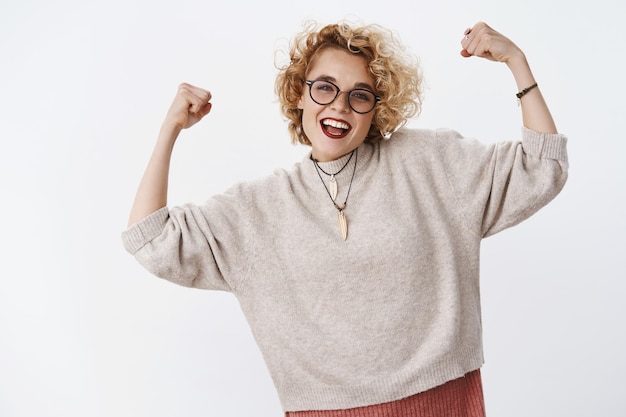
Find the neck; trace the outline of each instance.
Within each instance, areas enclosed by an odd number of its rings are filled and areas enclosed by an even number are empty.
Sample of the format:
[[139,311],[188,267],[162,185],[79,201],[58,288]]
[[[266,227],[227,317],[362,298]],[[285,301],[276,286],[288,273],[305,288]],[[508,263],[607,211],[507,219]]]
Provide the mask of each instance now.
[[350,151],[338,156],[329,156],[328,154],[322,155],[318,154],[315,150],[312,150],[311,154],[311,158],[315,161],[317,162],[324,163],[336,161],[341,159],[349,155],[353,154],[356,149],[356,148]]
[[356,150],[356,149],[345,155],[336,160],[337,162],[344,157],[349,155],[348,159],[345,162],[339,169],[334,172],[332,171],[328,172],[318,165],[320,161],[319,161],[312,156],[311,157],[311,158],[315,164],[317,169],[321,170],[324,174],[332,176],[336,175],[343,171],[355,154]]

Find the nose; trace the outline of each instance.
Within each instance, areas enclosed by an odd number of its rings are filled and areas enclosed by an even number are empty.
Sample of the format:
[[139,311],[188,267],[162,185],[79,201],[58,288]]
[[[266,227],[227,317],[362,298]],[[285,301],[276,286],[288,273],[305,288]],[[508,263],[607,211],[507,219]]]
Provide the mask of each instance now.
[[348,92],[343,91],[339,91],[338,95],[337,96],[333,102],[331,102],[331,108],[332,108],[340,112],[350,112],[349,97]]

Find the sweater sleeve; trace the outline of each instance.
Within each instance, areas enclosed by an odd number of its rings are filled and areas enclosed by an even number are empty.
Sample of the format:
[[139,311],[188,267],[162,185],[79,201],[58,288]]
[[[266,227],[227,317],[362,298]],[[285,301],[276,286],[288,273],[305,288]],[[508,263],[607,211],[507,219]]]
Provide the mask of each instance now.
[[122,233],[122,241],[126,250],[136,258],[138,262],[154,275],[168,280],[179,285],[198,288],[231,291],[236,287],[245,267],[245,255],[247,243],[243,231],[251,229],[246,227],[237,203],[232,195],[221,195],[213,198],[203,205],[188,205],[171,208],[165,207],[153,213],[129,228]]
[[446,164],[447,175],[459,203],[471,227],[480,227],[481,237],[486,237],[519,223],[529,217],[552,200],[562,189],[567,179],[568,163],[566,147],[567,138],[560,134],[542,134],[522,127],[522,142],[504,142],[496,144],[483,144],[475,140],[462,138],[454,132],[442,131],[437,134],[447,137],[442,148],[442,156]]

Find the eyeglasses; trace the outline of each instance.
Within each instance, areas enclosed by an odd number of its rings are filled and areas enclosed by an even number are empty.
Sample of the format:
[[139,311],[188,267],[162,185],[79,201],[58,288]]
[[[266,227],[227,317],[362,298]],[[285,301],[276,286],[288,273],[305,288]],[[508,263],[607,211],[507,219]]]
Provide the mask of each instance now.
[[309,87],[310,98],[316,103],[320,105],[326,105],[335,101],[341,92],[347,93],[349,107],[355,112],[361,114],[366,114],[373,110],[380,98],[371,91],[363,88],[356,88],[346,91],[340,90],[338,86],[329,81],[323,80],[306,80],[306,83]]

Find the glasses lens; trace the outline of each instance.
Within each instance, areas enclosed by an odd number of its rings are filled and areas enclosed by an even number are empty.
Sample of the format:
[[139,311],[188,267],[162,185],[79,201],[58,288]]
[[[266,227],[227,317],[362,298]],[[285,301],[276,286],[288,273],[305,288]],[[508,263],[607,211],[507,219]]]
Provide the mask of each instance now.
[[375,95],[371,91],[363,89],[355,89],[350,92],[349,99],[349,103],[352,109],[357,112],[362,113],[366,113],[373,109],[375,105],[376,101]]
[[321,80],[315,80],[310,86],[310,90],[311,98],[316,102],[321,105],[325,105],[330,103],[334,100],[337,95],[338,91],[337,87],[331,83]]

